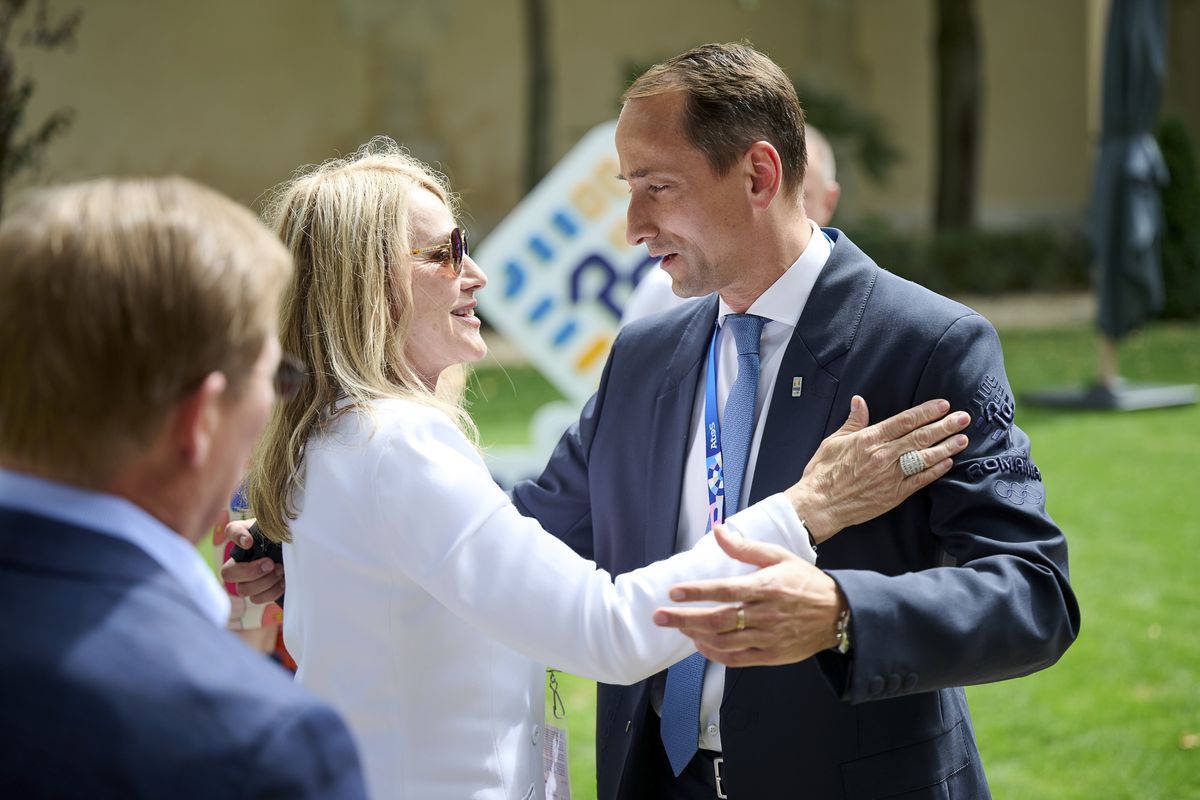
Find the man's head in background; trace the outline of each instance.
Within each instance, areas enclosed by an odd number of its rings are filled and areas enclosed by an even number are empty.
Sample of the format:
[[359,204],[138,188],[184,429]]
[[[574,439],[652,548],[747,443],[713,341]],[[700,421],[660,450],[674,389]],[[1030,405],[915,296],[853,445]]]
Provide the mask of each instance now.
[[836,163],[832,148],[823,133],[813,125],[807,124],[805,130],[807,164],[803,184],[804,206],[808,217],[822,227],[828,226],[834,215],[840,196],[840,186],[836,179]]
[[40,191],[0,223],[0,461],[6,468],[126,497],[190,540],[197,539],[229,500],[274,400],[273,381],[280,357],[276,334],[279,298],[292,270],[291,259],[277,238],[247,210],[221,195],[182,178],[159,179],[102,179]]

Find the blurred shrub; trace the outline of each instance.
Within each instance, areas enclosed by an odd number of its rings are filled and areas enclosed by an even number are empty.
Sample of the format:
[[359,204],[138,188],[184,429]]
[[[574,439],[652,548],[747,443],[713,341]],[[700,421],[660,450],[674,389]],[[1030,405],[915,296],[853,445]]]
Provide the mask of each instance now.
[[1162,247],[1162,263],[1165,293],[1163,317],[1183,319],[1200,319],[1200,179],[1193,142],[1184,124],[1178,118],[1163,121],[1158,132],[1158,139],[1171,181],[1162,191],[1162,201],[1165,220],[1165,229]]
[[847,227],[847,235],[883,268],[940,293],[994,294],[1007,292],[1080,290],[1089,288],[1089,247],[1081,231],[1066,231],[1044,227],[928,233],[900,232],[877,220]]
[[858,106],[843,95],[824,91],[820,88],[793,80],[805,114],[806,122],[820,129],[831,143],[837,160],[845,164],[849,157],[859,165],[868,179],[874,184],[885,184],[893,167],[903,159],[901,152],[895,144],[882,117]]

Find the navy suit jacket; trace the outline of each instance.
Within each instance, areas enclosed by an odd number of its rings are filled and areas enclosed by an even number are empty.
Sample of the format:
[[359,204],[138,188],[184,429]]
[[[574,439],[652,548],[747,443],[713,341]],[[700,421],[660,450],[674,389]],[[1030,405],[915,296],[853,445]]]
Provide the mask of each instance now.
[[[838,240],[803,310],[774,388],[750,494],[755,502],[796,482],[821,440],[843,424],[853,394],[865,396],[874,422],[939,396],[972,414],[971,443],[949,475],[876,520],[843,531],[820,547],[818,564],[838,582],[851,608],[852,655],[825,653],[791,666],[728,670],[720,715],[726,786],[734,798],[977,798],[989,796],[962,686],[1020,676],[1054,663],[1077,636],[1080,614],[1068,582],[1066,539],[1045,511],[1044,490],[1025,435],[1013,422],[1013,400],[993,326],[969,309],[880,269],[842,233],[829,230]],[[715,296],[633,323],[617,338],[596,395],[561,441],[541,478],[514,487],[514,500],[526,514],[616,575],[673,553],[684,464],[702,363],[718,310]],[[598,790],[602,799],[646,797],[658,740],[647,714],[650,681],[628,687],[600,685],[597,710]],[[793,397],[793,377],[803,378],[801,396]]]
[[31,514],[0,508],[0,796],[18,798],[362,798],[366,796],[355,749],[346,727],[333,710],[290,681],[290,676],[204,617],[182,588],[151,558],[131,543]]

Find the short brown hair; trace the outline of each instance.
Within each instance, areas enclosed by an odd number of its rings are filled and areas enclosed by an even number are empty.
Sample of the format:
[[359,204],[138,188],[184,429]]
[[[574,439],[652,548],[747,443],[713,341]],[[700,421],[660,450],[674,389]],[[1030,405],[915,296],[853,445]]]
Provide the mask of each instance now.
[[0,225],[0,459],[72,482],[95,485],[109,479],[153,440],[174,404],[212,371],[223,371],[234,391],[259,356],[275,321],[280,295],[291,272],[291,258],[276,237],[248,210],[221,195],[180,177],[161,179],[101,179],[37,192]]
[[702,45],[648,69],[624,93],[620,102],[677,91],[685,92],[683,128],[688,140],[705,154],[717,175],[725,175],[753,142],[763,140],[770,142],[779,153],[784,169],[784,188],[793,196],[802,186],[806,162],[804,115],[791,80],[771,59],[745,42]]

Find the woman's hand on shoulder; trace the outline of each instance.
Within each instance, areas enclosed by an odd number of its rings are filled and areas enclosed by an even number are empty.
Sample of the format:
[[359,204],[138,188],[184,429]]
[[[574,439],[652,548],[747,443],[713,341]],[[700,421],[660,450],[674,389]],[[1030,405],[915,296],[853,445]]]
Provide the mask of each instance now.
[[[964,412],[950,413],[950,402],[940,399],[931,400],[873,425],[869,425],[869,414],[865,400],[857,395],[852,398],[850,414],[842,427],[823,441],[806,468],[801,480],[785,493],[818,545],[844,528],[872,519],[895,507],[915,492],[945,475],[953,465],[952,458],[967,446],[968,438],[961,432],[970,424],[970,416]],[[900,464],[901,456],[911,452],[917,454],[905,458],[923,468],[909,476]]]

